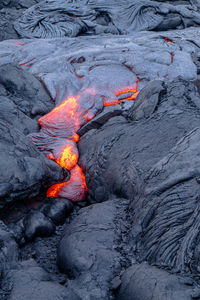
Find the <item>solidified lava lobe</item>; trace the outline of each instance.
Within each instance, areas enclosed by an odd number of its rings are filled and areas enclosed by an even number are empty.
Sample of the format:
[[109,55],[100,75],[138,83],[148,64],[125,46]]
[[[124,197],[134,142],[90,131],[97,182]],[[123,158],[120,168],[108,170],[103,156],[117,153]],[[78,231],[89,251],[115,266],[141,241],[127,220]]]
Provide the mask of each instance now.
[[[47,192],[47,197],[66,198],[74,202],[82,201],[85,199],[87,192],[87,187],[84,173],[78,164],[77,165],[79,156],[76,143],[78,142],[79,138],[77,133],[80,127],[95,117],[95,113],[94,109],[96,92],[94,89],[86,89],[85,91],[75,97],[69,97],[61,102],[62,103],[56,107],[49,113],[39,119],[39,123],[41,128],[40,132],[32,135],[32,139],[39,150],[44,152],[49,159],[53,160],[62,167],[70,171],[70,179],[61,183],[56,184],[50,187]],[[134,87],[127,87],[119,90],[112,95],[122,98],[119,100],[103,99],[104,106],[119,104],[122,100],[134,100],[139,92],[137,91],[139,79],[138,79]]]

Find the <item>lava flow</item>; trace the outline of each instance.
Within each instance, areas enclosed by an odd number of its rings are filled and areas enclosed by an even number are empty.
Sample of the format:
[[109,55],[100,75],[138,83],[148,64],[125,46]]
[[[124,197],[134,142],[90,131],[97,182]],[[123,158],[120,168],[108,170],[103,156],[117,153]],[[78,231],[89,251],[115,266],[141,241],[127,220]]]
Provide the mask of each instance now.
[[[56,107],[49,113],[38,120],[41,127],[40,132],[31,136],[38,149],[46,154],[49,159],[53,160],[61,166],[70,172],[70,179],[61,183],[56,184],[50,187],[47,192],[47,197],[58,197],[66,198],[74,202],[81,201],[85,199],[87,192],[87,187],[85,177],[82,170],[78,164],[77,165],[79,156],[76,143],[78,142],[79,138],[77,133],[80,128],[98,113],[94,109],[96,92],[92,89],[87,89],[79,95],[63,100],[61,104]],[[103,105],[105,106],[118,104],[123,100],[134,100],[139,92],[137,91],[139,79],[138,79],[134,87],[123,88],[113,94],[120,100],[115,101],[103,99]]]
[[70,180],[59,184],[56,184],[50,187],[47,192],[47,197],[60,197],[69,199],[69,200],[74,202],[84,200],[86,196],[87,192],[87,187],[85,179],[85,175],[83,173],[82,169],[77,165],[72,169],[71,173]]
[[172,43],[173,42],[166,37],[162,38],[168,42],[168,43]]
[[[137,81],[134,87],[128,87],[121,89],[114,93],[118,100],[112,100],[106,101],[105,96],[103,99],[104,106],[107,106],[118,105],[123,101],[135,100],[139,92],[137,91],[138,89],[139,78],[137,78]],[[121,97],[121,99],[118,98]]]

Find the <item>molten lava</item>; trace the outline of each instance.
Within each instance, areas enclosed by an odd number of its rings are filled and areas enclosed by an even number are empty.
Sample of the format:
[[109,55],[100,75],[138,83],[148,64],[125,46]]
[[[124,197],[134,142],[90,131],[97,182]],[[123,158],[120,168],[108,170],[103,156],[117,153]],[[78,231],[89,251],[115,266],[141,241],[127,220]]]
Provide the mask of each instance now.
[[[123,101],[135,100],[139,92],[137,90],[138,88],[139,78],[137,78],[137,81],[134,87],[128,87],[121,89],[119,89],[116,93],[115,91],[115,95],[116,97],[123,96],[124,94],[124,98],[115,100],[106,100],[104,96],[103,100],[104,106],[107,106],[118,105]],[[126,94],[130,95],[127,98]]]
[[[105,107],[108,106],[117,105],[121,104],[119,103],[123,101],[135,100],[139,92],[134,92],[136,93],[133,93],[130,97],[124,98],[120,100],[114,100],[110,101],[109,99],[109,103],[108,101],[107,103],[105,98],[103,98],[103,102]],[[123,91],[125,92],[123,94],[127,93],[127,91]]]
[[[39,119],[39,123],[41,127],[40,132],[32,135],[32,139],[39,150],[45,152],[49,159],[53,160],[63,168],[70,171],[70,180],[51,186],[47,192],[47,197],[59,197],[66,198],[74,202],[84,200],[87,193],[87,187],[84,174],[81,168],[77,165],[79,156],[76,143],[78,142],[79,138],[77,133],[80,127],[95,117],[98,112],[95,108],[96,90],[88,88],[75,97],[69,97],[61,102],[61,104],[56,107],[49,113]],[[135,100],[138,94],[137,88],[138,89],[139,78],[134,86],[121,89],[113,93],[113,97],[120,97],[120,99],[114,99],[116,100],[102,98],[104,106],[120,104],[121,101],[128,100]],[[56,98],[58,93],[56,89]],[[27,63],[21,64],[26,65]]]
[[120,92],[115,93],[116,96],[118,96],[128,93],[136,93],[137,91],[137,87],[136,85],[135,89],[129,88],[122,90],[118,91]]
[[65,147],[64,146],[61,150],[55,159],[55,160],[62,168],[66,168],[67,170],[71,170],[77,164],[78,160],[78,152],[76,147],[73,147],[73,145],[68,143]]
[[66,138],[70,140],[74,140],[76,143],[78,139],[77,133],[75,133],[79,130],[82,123],[81,120],[82,112],[80,106],[78,102],[78,97],[70,97],[66,99],[61,103],[61,104],[54,108],[51,112],[44,116],[39,119],[39,123],[41,127],[42,131],[42,133],[44,133],[50,136],[60,138]]
[[168,43],[172,43],[173,42],[166,37],[162,38],[168,42]]
[[77,165],[72,169],[70,180],[69,180],[65,182],[56,184],[50,187],[48,191],[47,192],[47,197],[67,198],[73,202],[76,202],[84,200],[86,196],[87,192],[87,187],[85,179],[85,177],[81,168]]

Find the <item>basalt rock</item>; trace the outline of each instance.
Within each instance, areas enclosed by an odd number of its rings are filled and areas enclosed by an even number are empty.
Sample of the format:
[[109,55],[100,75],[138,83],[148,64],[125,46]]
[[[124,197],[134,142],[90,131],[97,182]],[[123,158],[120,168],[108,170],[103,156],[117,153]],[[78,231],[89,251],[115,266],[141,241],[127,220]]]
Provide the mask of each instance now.
[[4,87],[4,92],[14,103],[21,112],[28,116],[32,118],[37,117],[49,112],[53,107],[53,101],[49,96],[40,82],[33,75],[26,71],[20,68],[20,66],[13,64],[7,64],[0,66],[0,85]]
[[[1,288],[3,283],[2,280],[5,275],[10,269],[15,267],[18,263],[19,253],[19,249],[17,244],[15,240],[13,232],[7,228],[3,222],[1,220],[0,225],[0,268],[1,284]],[[0,298],[2,299],[6,299],[8,292],[9,294],[8,290],[0,288]]]
[[[121,209],[116,209],[119,204],[119,200],[116,199],[99,204],[93,205],[87,208],[81,209],[79,215],[74,219],[72,223],[67,226],[65,230],[63,239],[62,239],[58,249],[58,264],[61,269],[69,274],[72,279],[68,284],[68,290],[73,294],[77,295],[78,299],[109,299],[110,288],[109,284],[113,277],[120,272],[120,256],[118,252],[115,248],[117,244],[117,237],[115,219],[117,223],[117,213],[119,218],[123,215],[123,205],[121,205]],[[123,198],[120,202],[123,203]]]
[[13,0],[2,0],[0,4],[0,41],[10,39],[17,39],[20,37],[19,36],[14,28],[14,23],[22,14],[26,9],[37,3],[41,1],[41,0]]
[[0,225],[0,264],[1,262],[0,273],[2,277],[5,271],[14,266],[17,263],[19,254],[18,249],[17,243],[15,241],[14,236],[11,230],[9,230],[1,220]]
[[55,225],[63,224],[67,218],[73,210],[73,204],[69,200],[60,198],[56,199],[50,198],[51,203],[45,206],[43,210],[43,213],[53,221]]
[[34,260],[29,260],[18,264],[15,268],[11,269],[7,274],[4,280],[6,285],[9,283],[12,288],[10,294],[7,299],[12,300],[16,299],[21,300],[33,299],[34,300],[47,300],[45,299],[54,300],[64,300],[68,299],[66,295],[66,288],[51,280],[51,278],[47,272],[37,265]]
[[3,122],[7,123],[11,126],[18,129],[18,130],[26,136],[28,134],[39,131],[38,130],[38,125],[36,121],[32,119],[20,110],[19,108],[9,97],[5,96],[0,96],[0,108],[1,106],[0,114],[0,118]]
[[[152,299],[165,300],[177,300],[182,299],[186,300],[191,299],[198,299],[200,291],[197,285],[188,277],[182,277],[172,274],[171,274],[164,270],[159,269],[152,267],[145,263],[140,264],[135,264],[126,270],[123,275],[121,279],[121,286],[116,300],[148,300]],[[148,290],[144,288],[145,285],[148,286]]]
[[[199,136],[200,132],[199,128],[196,128],[186,133],[164,157],[155,164],[147,174],[143,189],[144,193],[140,195],[140,199],[137,203],[133,202],[132,206],[134,210],[133,217],[133,226],[131,232],[131,239],[134,246],[136,255],[139,261],[147,261],[152,264],[166,267],[172,270],[176,270],[183,273],[191,272],[193,277],[198,274],[199,266],[198,254],[199,250],[198,234],[199,218],[199,185],[198,181],[199,175],[198,157],[199,147]],[[162,237],[158,239],[158,236]]]
[[1,154],[0,161],[0,172],[1,176],[0,187],[1,208],[8,202],[33,197],[39,194],[42,187],[48,186],[50,182],[54,182],[64,177],[63,176],[62,169],[53,162],[49,160],[39,152],[26,136],[7,122],[1,120],[0,123],[1,138],[0,149]]
[[37,236],[43,237],[51,235],[54,232],[55,228],[54,224],[53,224],[49,218],[45,216],[42,212],[34,211],[36,212],[33,211],[26,216],[23,221],[25,233],[25,238],[28,240],[30,240]]

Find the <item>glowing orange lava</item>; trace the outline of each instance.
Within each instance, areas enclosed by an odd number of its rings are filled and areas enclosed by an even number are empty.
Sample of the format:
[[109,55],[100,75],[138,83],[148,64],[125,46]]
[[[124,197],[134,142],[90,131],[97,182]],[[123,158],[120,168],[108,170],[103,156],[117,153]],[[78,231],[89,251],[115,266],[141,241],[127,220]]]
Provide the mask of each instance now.
[[76,142],[80,139],[76,132],[80,129],[81,123],[81,118],[82,112],[79,105],[78,101],[78,97],[70,97],[66,99],[61,103],[61,104],[56,107],[49,113],[39,119],[38,122],[43,130],[49,134],[47,135],[57,136],[61,137],[60,134],[61,134],[63,138],[67,138]]
[[125,98],[124,98],[120,100],[115,100],[107,102],[106,102],[105,98],[103,98],[103,102],[105,107],[108,106],[119,105],[120,103],[120,102],[124,101],[135,100],[139,92],[137,92],[133,94],[129,97]]
[[137,91],[137,86],[133,89],[129,88],[118,91],[120,92],[115,93],[116,96],[119,96],[126,93],[136,93]]
[[73,140],[74,142],[78,142],[79,140],[79,135],[77,134],[75,134]]
[[162,38],[168,42],[168,43],[172,43],[173,42],[166,37]]
[[67,146],[63,148],[60,156],[59,156],[54,160],[63,168],[67,168],[65,169],[70,170],[77,164],[78,160],[78,151],[74,151],[73,146],[69,144]]
[[66,198],[73,202],[76,202],[84,200],[86,196],[87,192],[87,187],[85,179],[85,175],[84,175],[82,170],[77,164],[72,170],[70,180],[69,180],[65,182],[56,184],[50,187],[48,191],[47,192],[47,197],[57,197]]
[[77,109],[78,102],[76,97],[70,97],[66,99],[61,103],[61,104],[53,109],[48,115],[54,116],[58,114],[59,113],[61,113],[62,115],[63,110],[66,114],[66,109],[65,109],[67,105],[68,110],[67,113],[69,113],[71,117],[74,117],[75,111],[76,107]]
[[65,182],[64,182],[52,185],[48,190],[46,195],[48,196],[46,197],[54,197],[58,198],[59,196],[59,191],[63,189],[62,188],[69,182],[67,181]]
[[[114,93],[116,97],[122,96],[124,95],[124,99],[123,96],[122,99],[118,100],[106,100],[104,96],[103,100],[104,106],[107,106],[118,105],[123,101],[135,100],[139,92],[137,91],[138,87],[138,84],[140,80],[141,79],[137,78],[137,81],[134,87],[128,87],[121,89]],[[127,97],[126,98],[126,94],[129,94],[132,93],[132,95],[130,95]]]

